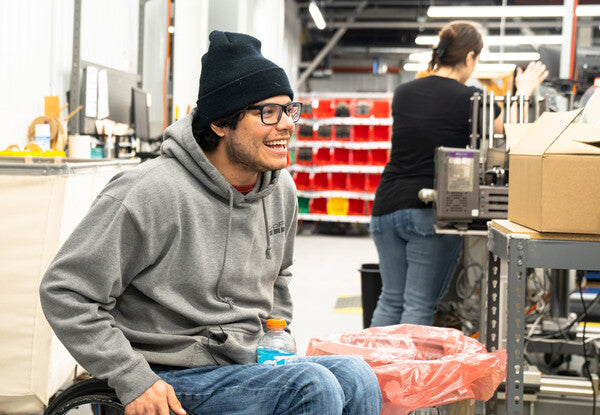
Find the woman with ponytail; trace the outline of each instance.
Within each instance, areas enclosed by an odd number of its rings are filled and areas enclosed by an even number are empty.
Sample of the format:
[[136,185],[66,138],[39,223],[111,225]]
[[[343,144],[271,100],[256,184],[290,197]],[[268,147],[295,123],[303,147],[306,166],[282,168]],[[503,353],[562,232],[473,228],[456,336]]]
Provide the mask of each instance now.
[[[374,201],[370,230],[378,252],[380,273],[382,278],[382,291],[370,326],[381,326],[405,323],[424,325],[432,325],[438,302],[444,293],[457,265],[462,246],[462,238],[458,235],[436,234],[434,227],[435,217],[432,208],[418,199],[418,191],[423,188],[433,188],[434,172],[434,152],[437,147],[466,147],[470,140],[471,96],[480,89],[464,85],[473,73],[483,47],[483,42],[476,23],[463,21],[450,22],[440,31],[438,44],[432,51],[432,58],[429,64],[429,75],[400,85],[395,90],[392,105],[393,125],[391,158],[384,171]],[[518,94],[530,95],[548,75],[544,65],[532,62],[525,71],[518,70],[515,80]],[[502,112],[496,104],[494,130],[502,133]]]

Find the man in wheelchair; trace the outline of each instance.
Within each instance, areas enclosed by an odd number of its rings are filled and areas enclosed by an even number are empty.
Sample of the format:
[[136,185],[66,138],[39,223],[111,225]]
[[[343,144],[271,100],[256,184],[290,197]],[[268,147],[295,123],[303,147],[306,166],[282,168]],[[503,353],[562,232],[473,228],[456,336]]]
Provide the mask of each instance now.
[[286,170],[288,145],[301,112],[301,104],[292,101],[294,95],[284,70],[262,56],[259,40],[247,35],[215,31],[210,34],[209,50],[203,55],[197,106],[193,113],[166,128],[160,156],[115,176],[97,197],[90,210],[59,251],[42,280],[40,291],[43,310],[55,333],[78,362],[96,378],[107,380],[124,406],[126,415],[184,413],[182,406],[197,414],[379,414],[382,396],[374,373],[362,359],[346,356],[301,357],[291,365],[271,366],[256,363],[256,346],[269,318],[293,319],[289,288],[297,215],[297,202],[294,183]]

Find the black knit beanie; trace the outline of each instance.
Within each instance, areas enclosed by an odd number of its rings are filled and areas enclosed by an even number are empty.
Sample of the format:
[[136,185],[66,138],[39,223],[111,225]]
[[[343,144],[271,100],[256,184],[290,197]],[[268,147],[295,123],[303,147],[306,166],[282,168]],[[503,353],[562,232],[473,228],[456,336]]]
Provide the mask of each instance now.
[[260,51],[261,43],[258,39],[245,34],[216,31],[212,31],[209,36],[210,42],[208,52],[203,55],[197,106],[197,114],[200,124],[205,127],[212,122],[232,114],[246,106],[274,96],[287,95],[293,100],[293,93],[288,78],[283,69],[264,57]]

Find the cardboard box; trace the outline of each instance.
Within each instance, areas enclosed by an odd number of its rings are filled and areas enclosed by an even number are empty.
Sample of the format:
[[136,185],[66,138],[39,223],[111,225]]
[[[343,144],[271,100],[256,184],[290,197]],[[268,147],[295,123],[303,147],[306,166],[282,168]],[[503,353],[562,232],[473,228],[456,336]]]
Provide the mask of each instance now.
[[573,111],[556,113],[545,113],[524,132],[519,130],[519,139],[514,141],[509,156],[509,193],[508,216],[509,220],[541,232],[579,233],[600,234],[600,126],[589,124],[573,123],[582,110]]

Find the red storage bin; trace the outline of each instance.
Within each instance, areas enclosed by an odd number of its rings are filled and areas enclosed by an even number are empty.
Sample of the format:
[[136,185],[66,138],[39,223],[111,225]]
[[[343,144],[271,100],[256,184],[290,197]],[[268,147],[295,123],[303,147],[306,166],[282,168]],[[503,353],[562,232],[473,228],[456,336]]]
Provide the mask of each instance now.
[[331,162],[331,152],[329,148],[320,148],[316,150],[316,151],[313,155],[313,164],[317,165],[321,165],[330,164]]
[[366,177],[366,185],[365,187],[367,192],[375,192],[379,183],[381,178],[381,174],[367,174]]
[[366,178],[364,173],[352,173],[350,174],[349,175],[349,190],[352,191],[356,191],[360,192],[365,191]]
[[302,104],[302,107],[301,118],[306,118],[310,119],[314,117],[312,102],[309,100],[301,100]]
[[349,164],[350,162],[350,150],[345,148],[334,148],[333,151],[332,162],[335,164]]
[[348,188],[348,173],[335,172],[331,174],[330,186],[331,190],[347,190]]
[[354,117],[370,117],[372,114],[372,100],[354,100],[353,105],[352,113]]
[[357,215],[362,216],[366,215],[366,202],[365,200],[353,199],[349,199],[348,215]]
[[329,178],[327,173],[312,173],[311,178],[311,186],[312,190],[328,190],[329,188]]
[[309,173],[305,172],[294,172],[293,177],[295,183],[298,190],[310,190],[311,186]]
[[377,118],[386,118],[390,117],[391,109],[391,104],[389,100],[375,100],[377,101],[373,101],[372,110],[372,114]]
[[313,163],[313,152],[312,148],[308,147],[301,147],[297,149],[296,154],[296,163],[300,165],[312,165]]
[[309,200],[309,213],[312,214],[326,214],[327,212],[327,199],[325,198],[314,198]]
[[334,116],[337,117],[350,117],[351,115],[351,102],[352,100],[348,98],[349,99],[336,99],[334,105]]
[[319,126],[316,133],[316,139],[319,140],[323,141],[327,141],[332,139],[332,126],[330,125],[319,125]]
[[369,200],[367,206],[367,216],[371,216],[372,212],[373,205],[374,201],[373,200]]
[[373,140],[378,141],[389,141],[391,138],[391,127],[389,126],[383,126],[377,125],[379,126],[373,126],[372,134]]
[[348,141],[350,140],[351,130],[351,126],[345,125],[338,125],[334,127],[332,134],[332,139],[335,140],[341,140]]
[[370,137],[370,126],[360,125],[353,125],[352,128],[351,133],[351,137],[352,141],[368,141]]
[[351,164],[356,165],[368,165],[369,163],[369,150],[363,149],[355,149],[353,150],[352,151],[352,159]]
[[316,133],[314,130],[312,125],[299,125],[296,130],[296,134],[299,140],[312,140],[316,137]]
[[371,164],[374,165],[383,165],[387,164],[388,160],[388,150],[386,149],[372,149],[371,152]]
[[312,104],[313,108],[314,118],[330,118],[334,116],[334,101],[330,99],[315,99]]

